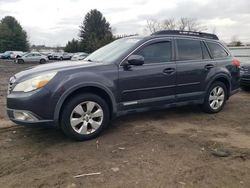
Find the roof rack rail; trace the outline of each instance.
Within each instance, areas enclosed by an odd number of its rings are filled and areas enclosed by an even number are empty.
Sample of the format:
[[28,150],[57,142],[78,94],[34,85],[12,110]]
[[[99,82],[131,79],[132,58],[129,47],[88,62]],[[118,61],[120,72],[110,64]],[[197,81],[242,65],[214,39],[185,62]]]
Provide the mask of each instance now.
[[219,38],[214,34],[205,33],[201,32],[186,31],[176,30],[161,30],[163,31],[159,31],[152,34],[150,35],[173,35],[194,36],[205,38],[217,40],[219,40]]

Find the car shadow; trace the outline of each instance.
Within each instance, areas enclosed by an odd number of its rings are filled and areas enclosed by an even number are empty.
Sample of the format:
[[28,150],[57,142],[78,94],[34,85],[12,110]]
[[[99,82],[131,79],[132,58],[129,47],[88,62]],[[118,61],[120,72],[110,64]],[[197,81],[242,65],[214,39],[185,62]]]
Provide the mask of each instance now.
[[[129,127],[134,125],[135,122],[141,121],[145,122],[152,121],[157,121],[170,118],[181,117],[187,117],[194,114],[199,115],[204,113],[200,109],[197,105],[195,106],[188,106],[168,108],[169,109],[156,110],[140,113],[135,113],[122,116],[117,118],[113,120],[107,128],[99,137],[106,136],[113,134],[117,134],[117,131],[122,131],[125,129],[129,129]],[[18,135],[18,139],[23,138],[29,141],[31,141],[35,144],[42,143],[50,143],[51,145],[55,144],[60,144],[65,143],[63,144],[71,143],[75,142],[75,141],[66,137],[60,129],[52,126],[21,126],[17,129],[19,133]],[[95,142],[98,138],[89,141]]]

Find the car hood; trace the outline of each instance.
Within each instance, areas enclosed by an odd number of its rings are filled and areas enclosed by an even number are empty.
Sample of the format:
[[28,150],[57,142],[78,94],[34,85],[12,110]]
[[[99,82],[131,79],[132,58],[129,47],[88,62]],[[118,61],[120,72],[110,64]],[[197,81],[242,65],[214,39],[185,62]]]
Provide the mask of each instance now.
[[47,72],[52,72],[57,71],[57,72],[65,70],[73,69],[78,68],[90,67],[97,66],[103,64],[103,63],[98,62],[80,61],[64,61],[62,62],[56,62],[43,65],[41,65],[35,66],[20,72],[15,75],[16,80],[17,79],[21,79],[25,77],[25,79],[28,79],[29,77],[33,77],[40,74]]

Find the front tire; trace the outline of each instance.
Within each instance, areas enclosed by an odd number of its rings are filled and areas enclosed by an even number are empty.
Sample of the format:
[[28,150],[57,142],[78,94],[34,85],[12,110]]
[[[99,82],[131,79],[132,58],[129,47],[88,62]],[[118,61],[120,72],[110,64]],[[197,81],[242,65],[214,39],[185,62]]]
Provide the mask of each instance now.
[[24,60],[22,59],[18,59],[17,62],[19,64],[24,64]]
[[214,82],[209,88],[206,94],[202,108],[205,112],[210,113],[215,113],[220,112],[223,108],[226,102],[228,93],[227,89],[224,83],[220,82]]
[[66,102],[67,103],[63,106],[63,110],[61,114],[60,122],[61,128],[65,135],[72,139],[79,141],[88,140],[94,138],[100,134],[107,126],[109,122],[109,118],[110,114],[108,106],[106,102],[100,97],[94,94],[89,93],[87,94],[81,94],[74,96]]

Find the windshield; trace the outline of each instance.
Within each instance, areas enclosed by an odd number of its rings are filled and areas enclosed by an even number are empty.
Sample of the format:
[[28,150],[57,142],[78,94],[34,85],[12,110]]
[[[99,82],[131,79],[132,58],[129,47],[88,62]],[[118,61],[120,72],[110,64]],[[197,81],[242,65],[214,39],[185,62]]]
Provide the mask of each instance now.
[[85,60],[99,62],[111,62],[122,56],[128,50],[135,46],[137,42],[138,42],[142,39],[136,38],[123,38],[121,39],[115,40],[115,41],[95,51],[91,54],[85,58]]

